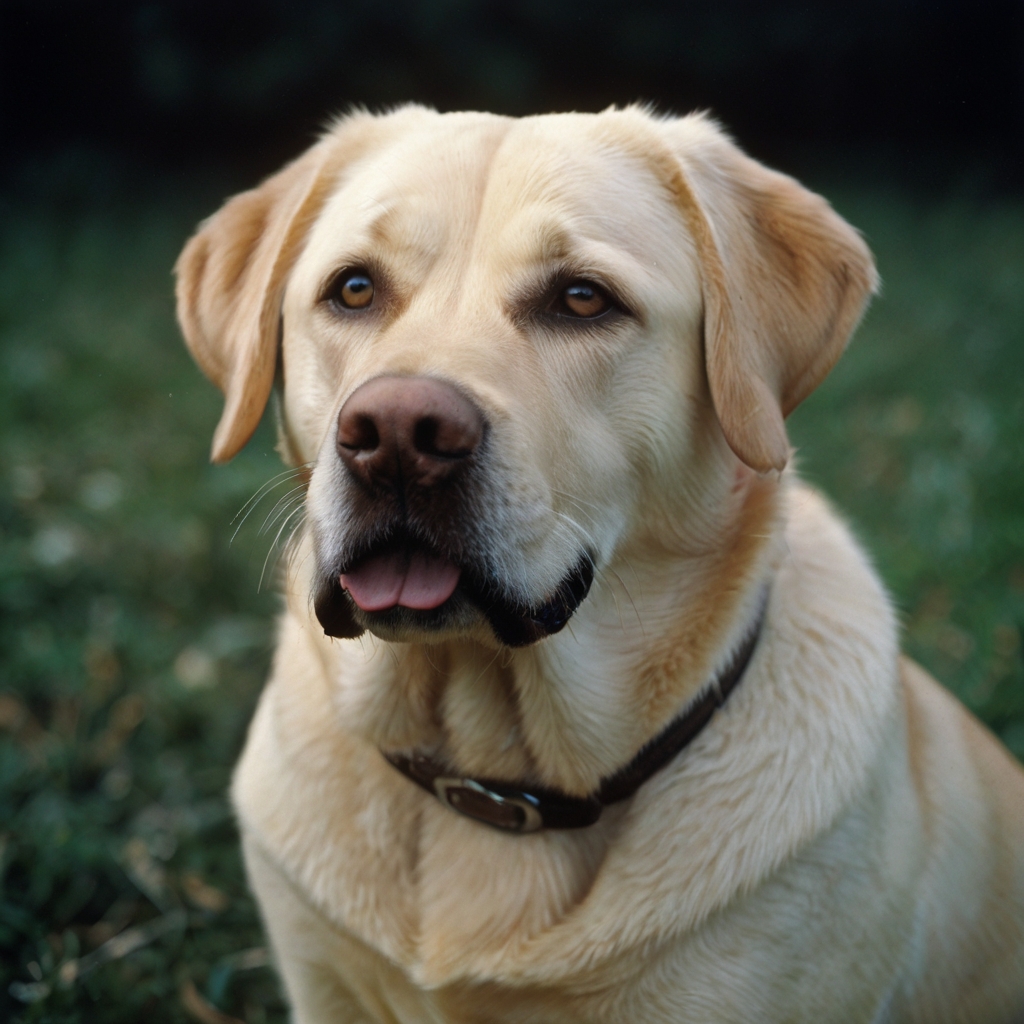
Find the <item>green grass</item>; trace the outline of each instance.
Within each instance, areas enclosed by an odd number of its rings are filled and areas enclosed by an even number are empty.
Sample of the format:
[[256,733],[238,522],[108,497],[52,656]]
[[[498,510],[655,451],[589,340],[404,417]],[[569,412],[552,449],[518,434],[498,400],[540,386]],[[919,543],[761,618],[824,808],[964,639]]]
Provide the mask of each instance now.
[[[191,983],[209,1005],[250,1023],[285,1020],[276,982],[257,951],[263,942],[254,905],[246,892],[225,791],[270,656],[275,596],[256,589],[270,541],[256,530],[272,499],[229,546],[235,512],[278,467],[267,427],[231,466],[214,468],[205,461],[220,398],[191,365],[173,323],[169,267],[194,222],[213,208],[227,189],[152,183],[135,193],[130,179],[118,178],[103,192],[111,169],[72,166],[0,196],[0,998],[0,1019],[27,1022],[189,1021],[181,993]],[[850,185],[832,193],[841,212],[863,228],[878,257],[886,288],[834,375],[791,419],[804,473],[831,494],[873,554],[903,614],[906,647],[1000,733],[1018,755],[1024,754],[1024,680],[1019,639],[1024,615],[1024,353],[1024,204],[926,201]],[[94,184],[84,191],[67,183],[84,177]],[[130,942],[104,946],[118,932]]]
[[[230,548],[231,520],[249,496],[279,468],[266,431],[228,468],[214,468],[206,462],[220,399],[190,364],[174,325],[170,266],[192,224],[217,203],[221,192],[196,188],[184,199],[165,188],[136,201],[69,195],[56,201],[8,199],[0,210],[0,689],[0,1020],[86,1022],[188,1020],[178,993],[189,980],[223,1009],[251,1022],[285,1020],[274,977],[267,967],[244,969],[236,954],[263,944],[257,914],[246,891],[225,790],[270,658],[276,597],[256,590],[269,543],[249,523]],[[87,954],[124,927],[165,929],[156,940],[69,983],[60,965]]]
[[840,211],[863,230],[878,259],[884,286],[848,351],[819,391],[791,417],[790,426],[803,474],[830,494],[868,547],[902,614],[905,647],[994,729],[1018,757],[1024,757],[1024,673],[1020,649],[1024,612],[1024,204],[1019,202],[915,201],[903,194],[831,192]]

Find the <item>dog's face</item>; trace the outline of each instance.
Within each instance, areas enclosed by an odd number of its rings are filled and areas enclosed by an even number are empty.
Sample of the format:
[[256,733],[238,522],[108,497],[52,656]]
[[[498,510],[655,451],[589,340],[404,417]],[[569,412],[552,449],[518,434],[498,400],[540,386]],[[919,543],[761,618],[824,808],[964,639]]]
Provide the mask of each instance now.
[[416,640],[465,634],[514,648],[560,631],[587,595],[595,573],[632,550],[663,558],[713,545],[736,482],[747,472],[781,469],[788,455],[782,419],[816,384],[839,354],[874,282],[870,258],[858,237],[820,199],[743,157],[707,120],[655,121],[637,110],[512,120],[483,115],[439,115],[412,107],[385,118],[352,118],[261,189],[236,198],[195,237],[179,262],[181,318],[193,352],[229,397],[215,443],[215,457],[230,457],[255,428],[273,378],[279,332],[284,381],[283,424],[290,459],[312,466],[307,503],[317,565],[313,587],[317,614],[329,635],[354,636],[367,629],[388,640]]
[[286,289],[284,308],[285,413],[303,461],[315,462],[308,503],[321,573],[320,616],[327,628],[351,633],[347,619],[391,640],[468,631],[515,647],[561,629],[589,587],[595,565],[605,565],[636,519],[636,504],[654,467],[683,479],[691,447],[687,410],[700,410],[703,387],[699,334],[701,303],[697,261],[683,221],[642,159],[601,145],[589,118],[568,134],[559,118],[514,125],[490,118],[465,118],[432,125],[376,152],[352,170],[316,221]]

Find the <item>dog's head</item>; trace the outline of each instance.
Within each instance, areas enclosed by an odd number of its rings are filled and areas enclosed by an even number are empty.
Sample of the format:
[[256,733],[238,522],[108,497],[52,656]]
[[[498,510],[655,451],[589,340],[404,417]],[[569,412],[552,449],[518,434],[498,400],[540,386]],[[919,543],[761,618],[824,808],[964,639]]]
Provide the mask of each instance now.
[[669,551],[710,542],[712,508],[743,473],[782,470],[790,453],[783,419],[824,377],[843,349],[875,283],[874,265],[862,240],[823,200],[745,156],[706,118],[656,119],[638,109],[511,120],[484,114],[439,114],[413,106],[382,117],[346,117],[303,156],[256,189],[233,198],[190,241],[177,264],[179,317],[194,358],[227,397],[212,449],[215,462],[231,458],[252,435],[273,386],[278,360],[283,370],[282,432],[288,459],[313,466],[307,500],[317,566],[313,598],[326,633],[352,637],[367,629],[387,639],[431,639],[461,633],[509,646],[529,644],[561,629],[586,596],[595,572],[633,544]]

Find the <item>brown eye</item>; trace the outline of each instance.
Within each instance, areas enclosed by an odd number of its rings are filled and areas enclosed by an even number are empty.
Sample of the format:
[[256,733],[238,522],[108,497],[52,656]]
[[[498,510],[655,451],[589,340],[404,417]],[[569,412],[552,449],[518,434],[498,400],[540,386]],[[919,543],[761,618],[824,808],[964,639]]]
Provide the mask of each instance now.
[[586,281],[577,281],[568,285],[561,294],[561,299],[566,312],[571,315],[582,318],[593,318],[599,316],[610,308],[611,304],[604,292],[598,286]]
[[336,284],[334,293],[340,303],[350,309],[362,309],[366,307],[372,302],[374,295],[374,284],[369,275],[362,271],[354,271],[343,274]]

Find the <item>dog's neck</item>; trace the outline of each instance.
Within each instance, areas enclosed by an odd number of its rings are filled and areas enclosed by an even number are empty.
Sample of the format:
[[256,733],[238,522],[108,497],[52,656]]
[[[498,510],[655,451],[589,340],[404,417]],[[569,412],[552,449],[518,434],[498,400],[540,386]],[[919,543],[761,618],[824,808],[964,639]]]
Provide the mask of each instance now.
[[[421,751],[457,766],[464,775],[514,779],[582,795],[592,792],[601,778],[617,770],[681,711],[741,642],[758,610],[759,595],[777,554],[774,549],[781,484],[777,479],[745,478],[723,537],[686,557],[667,558],[648,549],[628,551],[609,565],[568,629],[538,645],[520,650],[496,649],[472,640],[401,644],[384,642],[368,635],[354,642],[325,639],[308,610],[310,635],[316,638],[341,724],[386,751]],[[291,607],[304,612],[302,582],[293,578]]]

